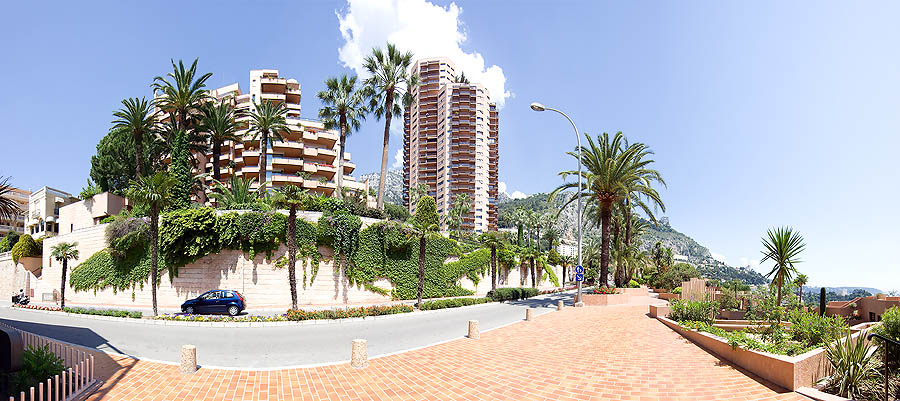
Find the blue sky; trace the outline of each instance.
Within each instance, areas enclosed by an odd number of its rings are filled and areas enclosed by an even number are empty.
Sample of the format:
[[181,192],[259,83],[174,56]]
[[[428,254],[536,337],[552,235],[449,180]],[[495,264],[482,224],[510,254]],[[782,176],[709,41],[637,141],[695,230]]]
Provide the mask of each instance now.
[[[169,59],[200,59],[200,70],[213,72],[210,87],[238,82],[246,91],[251,68],[276,68],[301,82],[303,116],[314,117],[320,105],[314,95],[327,77],[356,71],[352,53],[390,38],[424,55],[433,52],[460,54],[471,76],[482,78],[503,105],[500,122],[500,177],[510,193],[549,191],[561,182],[556,173],[573,165],[563,153],[575,145],[571,129],[560,116],[529,111],[528,104],[536,99],[570,113],[583,132],[623,131],[631,140],[646,142],[656,153],[657,166],[669,184],[663,195],[673,227],[694,237],[732,265],[750,265],[760,258],[760,238],[770,226],[790,225],[804,233],[808,246],[800,270],[809,276],[811,285],[858,285],[900,290],[897,259],[890,256],[900,240],[900,222],[894,206],[900,196],[895,153],[900,143],[900,55],[897,51],[899,4],[888,2],[558,2],[442,1],[407,0],[372,4],[337,2],[14,2],[6,5],[8,19],[0,28],[1,70],[7,95],[0,99],[4,152],[0,175],[11,175],[15,184],[32,190],[45,184],[76,193],[85,184],[96,142],[105,134],[122,97],[149,96],[151,77],[169,72]],[[360,174],[376,170],[380,164],[381,122],[369,119],[347,144]],[[392,158],[402,141],[396,134],[391,145]]]

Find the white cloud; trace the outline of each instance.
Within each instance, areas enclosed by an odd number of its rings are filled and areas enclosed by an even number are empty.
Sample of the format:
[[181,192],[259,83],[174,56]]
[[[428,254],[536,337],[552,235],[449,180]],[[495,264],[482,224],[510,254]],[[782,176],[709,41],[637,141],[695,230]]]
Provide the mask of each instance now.
[[710,251],[712,257],[716,260],[727,264],[727,261],[725,255]]
[[498,183],[498,191],[501,193],[505,193],[507,188],[507,187],[506,183],[501,181],[501,182]]
[[508,196],[513,199],[522,199],[527,197],[528,196],[524,193],[520,191],[514,191],[513,193]]
[[394,160],[392,166],[391,164],[391,169],[398,169],[402,168],[403,164],[403,150],[398,148],[394,155]]
[[504,193],[508,196],[513,199],[522,199],[527,197],[528,195],[520,191],[515,191],[511,194],[507,192],[508,187],[506,183],[502,181],[498,183],[498,189],[499,193]]
[[760,261],[757,259],[750,259],[746,257],[741,257],[740,260],[740,264],[745,267],[748,266],[753,269],[756,270],[760,270]]
[[360,76],[368,76],[362,65],[364,59],[374,47],[384,47],[387,41],[396,44],[401,50],[413,52],[416,58],[444,56],[454,61],[458,71],[464,72],[471,82],[483,84],[489,91],[492,99],[501,109],[511,93],[505,89],[506,78],[501,67],[495,65],[487,66],[482,55],[476,51],[466,52],[460,47],[468,39],[460,16],[462,9],[453,2],[445,8],[423,0],[348,0],[348,8],[337,13],[340,31],[345,43],[339,50],[339,58],[344,66],[351,68]]

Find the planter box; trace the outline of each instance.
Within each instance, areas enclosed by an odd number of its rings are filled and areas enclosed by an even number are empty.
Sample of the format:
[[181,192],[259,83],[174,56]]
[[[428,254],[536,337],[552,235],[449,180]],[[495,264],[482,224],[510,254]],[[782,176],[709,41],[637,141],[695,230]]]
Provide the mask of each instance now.
[[42,257],[23,257],[18,260],[18,264],[25,270],[39,277],[41,275],[42,265]]
[[744,320],[746,313],[746,311],[740,311],[722,310],[719,314],[719,318],[723,319],[732,320]]
[[630,296],[648,296],[648,289],[642,286],[638,288],[619,288],[618,291],[620,293],[626,294]]
[[733,348],[721,338],[707,333],[690,330],[683,328],[676,322],[663,317],[656,318],[686,338],[723,359],[727,360],[744,369],[775,384],[792,391],[802,387],[809,387],[826,375],[825,371],[827,362],[824,348],[818,348],[797,356],[786,356],[739,348]]
[[658,296],[659,299],[668,300],[676,299],[680,299],[680,295],[671,293],[659,293]]
[[584,304],[587,306],[597,306],[616,305],[627,304],[629,296],[628,294],[584,294],[583,297]]
[[670,306],[665,306],[649,305],[649,312],[652,317],[667,317],[670,311]]

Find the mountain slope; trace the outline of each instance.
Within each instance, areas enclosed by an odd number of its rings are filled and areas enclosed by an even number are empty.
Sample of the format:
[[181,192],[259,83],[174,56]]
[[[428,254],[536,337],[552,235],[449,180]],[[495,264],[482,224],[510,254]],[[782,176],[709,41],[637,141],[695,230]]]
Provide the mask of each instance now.
[[[402,171],[398,169],[387,171],[387,179],[385,183],[385,202],[398,205],[402,205],[403,178]],[[362,182],[369,178],[369,186],[377,192],[380,175],[380,171],[372,173],[360,175],[358,180]]]

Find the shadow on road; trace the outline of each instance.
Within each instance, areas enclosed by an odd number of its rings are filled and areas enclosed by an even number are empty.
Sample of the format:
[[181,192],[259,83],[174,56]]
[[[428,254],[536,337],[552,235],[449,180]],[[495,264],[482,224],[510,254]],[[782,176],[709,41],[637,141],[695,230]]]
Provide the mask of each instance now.
[[556,293],[543,296],[514,301],[508,301],[507,304],[511,305],[535,308],[555,308],[559,300],[563,300],[566,306],[573,306],[573,293]]

